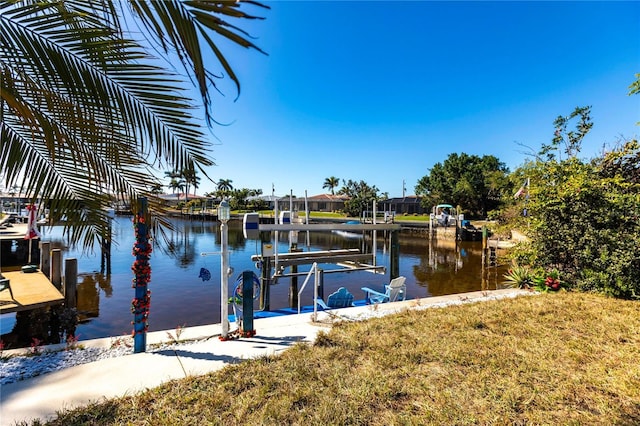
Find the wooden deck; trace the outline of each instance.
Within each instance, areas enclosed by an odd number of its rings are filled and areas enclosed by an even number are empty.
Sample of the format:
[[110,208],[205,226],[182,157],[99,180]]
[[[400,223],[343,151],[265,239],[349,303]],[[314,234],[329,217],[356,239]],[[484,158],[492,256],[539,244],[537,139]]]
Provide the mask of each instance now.
[[2,275],[10,280],[11,291],[13,294],[13,300],[9,289],[0,290],[0,314],[15,312],[39,308],[57,304],[64,302],[64,297],[41,271],[30,273],[24,273],[21,271],[3,271]]

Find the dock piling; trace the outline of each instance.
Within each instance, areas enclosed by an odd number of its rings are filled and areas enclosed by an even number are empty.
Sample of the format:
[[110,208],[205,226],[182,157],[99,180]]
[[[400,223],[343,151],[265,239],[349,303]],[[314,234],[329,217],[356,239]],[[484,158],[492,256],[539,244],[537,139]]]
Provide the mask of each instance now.
[[60,291],[62,291],[62,254],[60,249],[52,249],[50,253],[51,253],[50,266],[50,274],[49,278],[53,285]]
[[65,306],[68,308],[76,308],[77,304],[77,259],[75,258],[70,258],[65,260],[65,269],[64,288]]
[[48,279],[50,276],[50,255],[51,257],[50,249],[50,245],[51,246],[50,242],[40,242],[40,265],[39,269]]

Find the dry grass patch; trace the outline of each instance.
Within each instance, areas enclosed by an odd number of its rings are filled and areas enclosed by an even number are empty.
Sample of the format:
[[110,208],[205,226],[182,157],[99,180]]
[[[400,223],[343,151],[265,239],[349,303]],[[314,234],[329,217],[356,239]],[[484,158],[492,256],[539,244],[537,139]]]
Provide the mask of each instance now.
[[313,345],[298,344],[280,356],[247,361],[210,375],[172,382],[141,394],[65,413],[49,424],[62,425],[94,424],[171,425],[215,424],[236,425],[290,424],[295,425],[484,424],[534,424],[625,425],[640,424],[640,303],[616,300],[588,294],[562,293],[433,309],[409,311],[389,317],[335,325],[329,333],[321,334]]

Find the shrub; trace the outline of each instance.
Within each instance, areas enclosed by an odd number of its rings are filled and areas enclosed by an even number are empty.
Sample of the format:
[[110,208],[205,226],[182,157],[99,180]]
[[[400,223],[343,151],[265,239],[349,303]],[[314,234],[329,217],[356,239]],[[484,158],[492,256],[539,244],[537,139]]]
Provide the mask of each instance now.
[[505,280],[504,283],[508,284],[511,287],[523,289],[529,289],[533,287],[535,283],[535,275],[528,267],[515,264],[504,276]]

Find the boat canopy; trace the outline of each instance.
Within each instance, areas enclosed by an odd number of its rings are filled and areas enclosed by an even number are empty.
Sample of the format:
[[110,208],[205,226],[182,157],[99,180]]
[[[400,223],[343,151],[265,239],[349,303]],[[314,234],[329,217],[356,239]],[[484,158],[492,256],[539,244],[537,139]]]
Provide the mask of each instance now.
[[436,209],[445,208],[453,209],[453,206],[449,204],[438,204],[436,207]]

